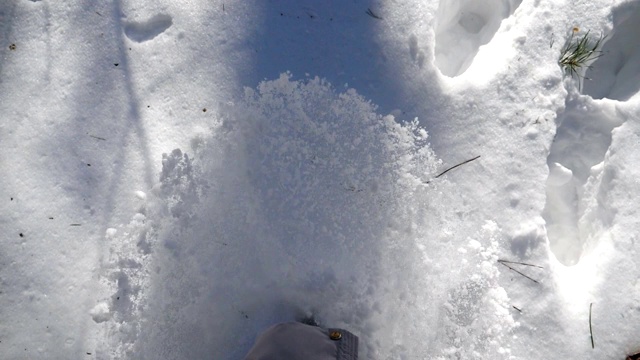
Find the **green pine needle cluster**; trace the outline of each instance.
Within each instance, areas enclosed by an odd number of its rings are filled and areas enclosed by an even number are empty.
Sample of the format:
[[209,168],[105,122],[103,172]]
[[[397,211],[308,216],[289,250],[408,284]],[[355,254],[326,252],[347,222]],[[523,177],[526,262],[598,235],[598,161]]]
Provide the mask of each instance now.
[[603,55],[602,51],[600,49],[605,37],[601,36],[597,38],[590,36],[590,32],[588,30],[583,36],[574,38],[574,34],[577,33],[578,29],[574,28],[564,47],[562,48],[559,63],[567,75],[581,77],[581,69],[584,67],[589,68],[589,64]]

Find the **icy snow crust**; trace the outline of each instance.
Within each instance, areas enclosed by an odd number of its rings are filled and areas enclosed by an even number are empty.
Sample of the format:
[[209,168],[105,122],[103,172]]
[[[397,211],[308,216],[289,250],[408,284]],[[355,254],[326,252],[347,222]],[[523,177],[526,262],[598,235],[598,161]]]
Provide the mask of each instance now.
[[[638,18],[640,1],[588,2],[493,1],[318,2],[285,0],[268,2],[152,1],[100,3],[8,0],[0,5],[0,131],[3,209],[0,213],[0,358],[85,359],[239,359],[247,352],[258,333],[272,323],[313,316],[323,325],[347,328],[360,337],[362,359],[618,359],[640,350],[640,272],[637,263],[640,119]],[[584,75],[592,80],[565,79],[556,60],[571,28],[607,34],[602,56]],[[477,159],[438,177],[443,170],[479,155]]]

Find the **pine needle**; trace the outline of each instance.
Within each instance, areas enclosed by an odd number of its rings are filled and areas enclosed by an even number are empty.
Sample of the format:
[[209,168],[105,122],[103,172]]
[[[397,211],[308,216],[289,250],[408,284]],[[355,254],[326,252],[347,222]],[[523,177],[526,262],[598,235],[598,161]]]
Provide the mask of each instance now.
[[592,316],[592,307],[593,303],[590,303],[589,316],[589,324],[591,341],[592,349],[594,349],[595,348],[593,335],[592,328],[592,320],[591,322]]
[[589,64],[590,64],[604,54],[600,49],[602,44],[606,37],[601,35],[597,40],[588,35],[591,33],[588,31],[581,37],[576,37],[574,42],[574,35],[577,31],[576,27],[572,32],[564,47],[562,48],[559,63],[567,75],[579,78],[586,78],[580,74],[583,67],[590,68]]
[[445,170],[439,174],[434,177],[437,178],[454,169],[460,166],[480,158],[480,155],[453,166]]
[[509,261],[507,260],[498,259],[497,261],[502,263],[517,264],[527,266],[534,267],[538,268],[543,269],[543,267],[536,265],[520,262]]
[[536,280],[521,272],[517,270],[503,262],[499,261],[499,263],[505,266],[511,270],[528,279],[534,282],[535,283],[539,284],[540,283]]
[[383,20],[383,18],[374,13],[373,12],[369,7],[366,12],[366,14],[374,18],[379,20]]

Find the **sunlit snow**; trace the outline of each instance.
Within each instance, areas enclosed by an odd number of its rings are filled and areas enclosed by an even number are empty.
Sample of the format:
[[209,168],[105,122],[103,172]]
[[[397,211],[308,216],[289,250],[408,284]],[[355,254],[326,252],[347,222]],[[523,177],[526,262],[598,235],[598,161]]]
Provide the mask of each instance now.
[[[637,264],[640,219],[640,101],[640,0],[549,2],[534,0],[327,1],[291,0],[225,2],[221,0],[169,1],[4,0],[0,4],[0,168],[2,172],[0,224],[0,359],[241,359],[260,332],[273,323],[313,316],[321,325],[346,328],[359,337],[361,359],[621,359],[640,351],[640,268]],[[557,62],[568,38],[588,34],[604,37],[601,56],[580,69],[581,78],[570,78]]]

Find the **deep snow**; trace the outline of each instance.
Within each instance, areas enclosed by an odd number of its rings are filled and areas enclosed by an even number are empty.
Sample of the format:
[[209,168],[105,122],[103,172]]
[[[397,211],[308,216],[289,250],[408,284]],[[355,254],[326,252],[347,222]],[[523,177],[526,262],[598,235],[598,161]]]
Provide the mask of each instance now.
[[[538,0],[342,1],[119,1],[107,2],[6,0],[0,4],[0,131],[3,208],[0,214],[0,354],[2,358],[191,359],[239,359],[247,351],[258,333],[268,325],[313,314],[324,325],[346,327],[360,337],[363,359],[619,359],[640,349],[640,290],[637,258],[640,116],[639,1],[603,1],[543,2]],[[572,28],[607,35],[600,57],[579,81],[565,77],[557,61]],[[443,170],[477,156],[481,157],[436,178]],[[589,327],[590,306],[594,348]]]

